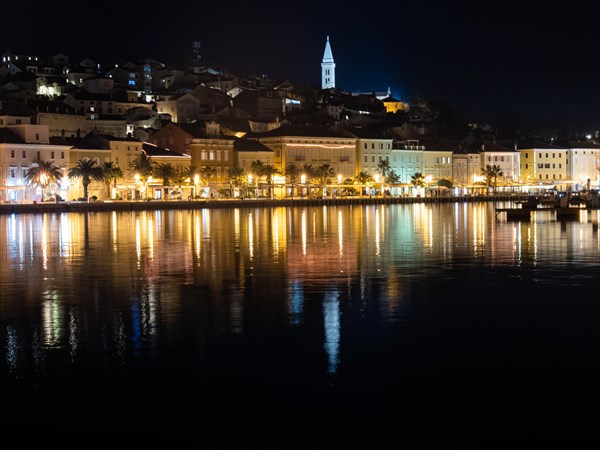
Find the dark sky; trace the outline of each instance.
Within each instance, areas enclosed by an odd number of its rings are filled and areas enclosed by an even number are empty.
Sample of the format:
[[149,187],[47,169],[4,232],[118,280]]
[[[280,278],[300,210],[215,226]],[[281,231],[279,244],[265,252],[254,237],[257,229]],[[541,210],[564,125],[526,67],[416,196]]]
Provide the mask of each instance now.
[[241,74],[264,74],[316,85],[320,84],[320,66],[326,35],[330,36],[335,61],[337,86],[350,91],[384,91],[390,86],[394,96],[411,101],[417,94],[447,101],[469,114],[489,115],[499,111],[509,110],[532,116],[566,115],[574,117],[600,113],[600,80],[597,21],[589,2],[546,2],[537,10],[528,1],[480,2],[475,6],[464,3],[409,2],[372,0],[348,4],[308,0],[301,2],[252,1],[237,5],[231,2],[187,2],[172,0],[154,8],[148,3],[123,4],[123,11],[114,3],[94,3],[93,12],[83,11],[84,3],[67,0],[58,4],[41,3],[34,16],[23,14],[20,4],[3,5],[3,23],[0,29],[0,51],[7,48],[16,53],[64,53],[95,58],[112,55],[150,57],[172,65],[191,56],[191,41],[201,41],[207,62]]

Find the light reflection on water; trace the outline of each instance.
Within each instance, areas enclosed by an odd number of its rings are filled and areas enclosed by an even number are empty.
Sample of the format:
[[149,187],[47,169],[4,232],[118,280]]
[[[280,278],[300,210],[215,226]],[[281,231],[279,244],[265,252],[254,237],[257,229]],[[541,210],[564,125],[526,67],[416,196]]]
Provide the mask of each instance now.
[[56,382],[54,374],[74,372],[80,377],[94,371],[111,374],[138,370],[138,365],[169,373],[168,366],[199,371],[202,376],[234,366],[239,380],[256,375],[253,364],[297,370],[308,378],[321,374],[350,376],[364,353],[394,360],[396,339],[403,329],[437,318],[428,290],[447,292],[449,303],[458,281],[460,309],[489,288],[514,298],[520,293],[508,291],[516,280],[530,281],[551,291],[553,287],[584,287],[595,278],[599,261],[598,212],[568,223],[537,217],[529,222],[511,222],[496,217],[491,204],[469,203],[213,210],[24,215],[0,216],[0,338],[2,379]]

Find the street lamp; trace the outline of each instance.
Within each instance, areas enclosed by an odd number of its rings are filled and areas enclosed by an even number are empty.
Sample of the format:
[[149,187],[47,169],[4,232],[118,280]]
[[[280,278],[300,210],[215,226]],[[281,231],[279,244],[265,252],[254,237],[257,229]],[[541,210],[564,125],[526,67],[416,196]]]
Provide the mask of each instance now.
[[301,193],[301,197],[304,197],[304,186],[306,182],[306,176],[307,175],[303,174],[301,176],[301,182],[302,186]]
[[342,180],[342,175],[340,174],[339,173],[337,177],[338,189],[338,196],[340,196],[340,187]]

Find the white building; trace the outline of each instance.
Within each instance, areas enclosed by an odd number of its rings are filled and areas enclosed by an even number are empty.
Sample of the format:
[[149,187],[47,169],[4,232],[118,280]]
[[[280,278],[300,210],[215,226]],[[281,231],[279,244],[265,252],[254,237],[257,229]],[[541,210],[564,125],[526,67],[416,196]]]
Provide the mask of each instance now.
[[322,73],[322,89],[330,89],[335,88],[335,63],[333,57],[329,39],[329,35],[327,38],[323,57],[321,65]]

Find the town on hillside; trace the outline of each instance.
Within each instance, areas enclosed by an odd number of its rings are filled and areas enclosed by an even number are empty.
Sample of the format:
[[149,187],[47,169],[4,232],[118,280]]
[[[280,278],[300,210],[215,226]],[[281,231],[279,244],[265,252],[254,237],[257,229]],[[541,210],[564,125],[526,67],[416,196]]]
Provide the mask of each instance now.
[[87,58],[75,61],[65,54],[27,55],[6,50],[0,60],[0,203],[24,203],[67,200],[112,200],[233,198],[272,198],[374,195],[409,196],[493,195],[498,192],[581,191],[597,190],[600,184],[600,141],[596,130],[580,135],[557,129],[528,127],[505,116],[492,124],[470,119],[445,102],[415,95],[411,100],[396,98],[391,91],[349,92],[336,86],[336,66],[330,39],[326,37],[320,69],[320,87],[259,75],[241,75],[203,64],[194,42],[189,62],[176,67],[152,59],[99,61]]

